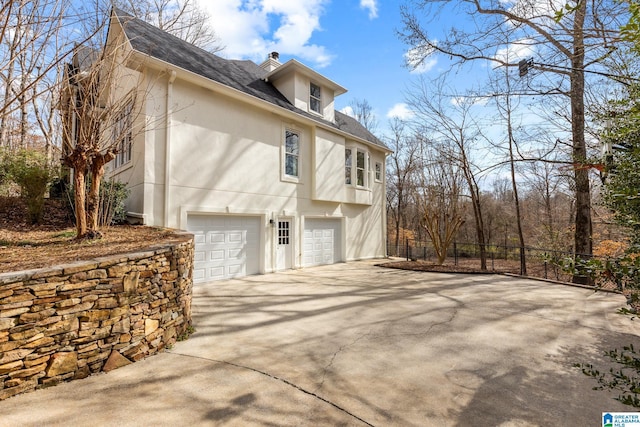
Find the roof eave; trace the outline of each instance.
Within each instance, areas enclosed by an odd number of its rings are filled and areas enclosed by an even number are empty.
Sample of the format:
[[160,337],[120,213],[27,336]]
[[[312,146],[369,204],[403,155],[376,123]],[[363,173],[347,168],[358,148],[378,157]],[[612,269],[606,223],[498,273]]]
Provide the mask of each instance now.
[[264,78],[268,81],[273,81],[291,72],[298,71],[315,81],[333,90],[334,92],[334,96],[338,96],[347,92],[347,89],[300,62],[295,59],[290,59],[290,60],[268,73]]

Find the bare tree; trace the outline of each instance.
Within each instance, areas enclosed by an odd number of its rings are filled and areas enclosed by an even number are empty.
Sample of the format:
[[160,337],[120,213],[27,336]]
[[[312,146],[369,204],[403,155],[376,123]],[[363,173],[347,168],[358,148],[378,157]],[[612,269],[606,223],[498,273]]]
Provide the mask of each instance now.
[[115,0],[115,5],[136,17],[156,26],[161,29],[207,51],[214,53],[224,49],[210,23],[210,18],[207,12],[199,6],[196,0]]
[[[437,39],[427,31],[420,14],[435,19],[439,14],[453,12],[442,3],[440,8],[437,1],[415,0],[401,9],[405,28],[401,36],[411,48],[410,61],[417,66],[432,54],[441,53],[448,56],[458,63],[480,60],[487,61],[507,67],[520,69],[524,77],[531,69],[545,73],[549,78],[538,81],[540,93],[566,95],[570,105],[572,162],[575,166],[574,171],[576,206],[574,244],[576,253],[589,255],[592,251],[592,232],[590,187],[588,168],[580,167],[587,162],[587,147],[585,139],[585,74],[591,71],[598,74],[597,67],[620,45],[619,28],[625,22],[626,10],[622,2],[599,0],[591,2],[579,1],[570,4],[572,12],[556,20],[554,1],[539,2],[532,0],[521,0],[514,2],[503,2],[499,0],[464,0],[450,5],[458,9],[453,13],[466,14],[465,27],[455,27],[442,38]],[[516,62],[498,55],[500,49],[526,49],[534,58]]]
[[481,200],[479,181],[480,168],[476,164],[471,153],[484,138],[478,123],[472,115],[472,108],[475,102],[472,98],[461,96],[446,96],[442,80],[430,85],[424,78],[414,84],[406,99],[416,115],[416,124],[434,145],[443,161],[456,164],[463,175],[472,204],[478,244],[480,248],[481,269],[486,269],[486,243],[484,221]]
[[349,106],[353,112],[353,117],[361,124],[372,133],[376,131],[378,124],[378,122],[372,106],[370,104],[365,98],[361,100],[356,98],[350,102]]
[[56,67],[71,50],[73,43],[62,35],[63,30],[64,14],[68,5],[68,0],[43,0],[23,1],[14,0],[3,3],[0,9],[0,145],[14,148],[23,147],[38,133],[42,135],[48,147],[51,143],[50,133],[38,132],[37,128],[43,116],[43,110],[51,110],[46,107],[47,95],[51,93],[51,83],[55,81]]
[[387,144],[394,151],[389,156],[387,178],[387,209],[389,213],[388,218],[393,221],[394,238],[394,243],[398,254],[402,230],[407,227],[407,209],[413,194],[414,186],[414,178],[419,166],[418,139],[408,136],[405,123],[398,118],[391,120],[390,127],[392,135],[386,138]]
[[421,170],[421,182],[415,194],[420,211],[420,221],[430,240],[436,254],[438,265],[442,265],[446,259],[448,249],[454,241],[458,231],[464,222],[463,214],[463,208],[460,202],[463,177],[456,164],[443,160],[438,152],[432,148],[423,146],[424,166]]
[[499,96],[494,97],[496,108],[506,126],[506,135],[507,157],[510,175],[518,238],[519,242],[520,262],[520,274],[527,276],[525,249],[525,239],[523,230],[522,217],[516,170],[517,154],[516,130],[514,124],[514,113],[518,99],[513,94],[511,80],[512,78],[506,69],[503,78],[495,79],[494,83],[498,88]]
[[[76,238],[100,238],[98,227],[100,185],[105,172],[105,165],[116,158],[121,159],[121,163],[131,157],[132,144],[136,129],[138,107],[136,103],[137,95],[145,90],[136,81],[135,75],[123,67],[127,54],[119,40],[113,40],[107,48],[96,50],[87,46],[78,46],[73,56],[73,61],[66,67],[59,105],[64,133],[62,152],[63,162],[73,170],[73,181],[76,222]],[[88,194],[86,190],[88,176],[90,183]]]

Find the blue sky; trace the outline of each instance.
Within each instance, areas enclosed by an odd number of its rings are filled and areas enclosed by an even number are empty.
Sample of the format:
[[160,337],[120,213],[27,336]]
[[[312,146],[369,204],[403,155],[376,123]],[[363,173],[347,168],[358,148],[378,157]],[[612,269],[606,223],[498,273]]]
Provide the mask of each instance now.
[[396,35],[396,31],[402,28],[398,1],[366,0],[200,0],[201,4],[211,15],[212,25],[225,48],[220,54],[231,59],[250,59],[258,63],[262,62],[270,51],[279,51],[281,62],[296,58],[349,90],[336,99],[336,109],[343,109],[355,99],[366,99],[373,107],[379,123],[379,128],[384,128],[391,115],[403,115],[404,92],[415,74],[404,65],[404,57],[407,47]]

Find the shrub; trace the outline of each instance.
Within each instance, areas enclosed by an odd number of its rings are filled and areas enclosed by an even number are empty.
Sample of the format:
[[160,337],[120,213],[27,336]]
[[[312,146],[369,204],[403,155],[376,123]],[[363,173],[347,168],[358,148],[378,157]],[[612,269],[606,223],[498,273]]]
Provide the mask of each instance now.
[[[125,201],[130,192],[125,183],[110,179],[101,181],[99,196],[100,199],[98,211],[98,226],[103,227],[115,224],[123,224],[126,220],[126,216]],[[75,217],[75,212],[73,188],[68,188],[68,199]],[[88,193],[91,183],[90,178],[86,184],[86,190]]]
[[38,151],[26,149],[22,149],[14,152],[5,152],[3,157],[2,168],[5,180],[7,179],[13,182],[19,186],[21,196],[26,202],[28,213],[30,223],[34,224],[40,222],[43,213],[45,196],[49,185],[56,176],[56,170],[49,163],[45,154]]
[[100,204],[98,220],[100,226],[107,226],[113,224],[120,224],[126,221],[125,201],[129,194],[129,190],[126,188],[126,184],[111,179],[102,182],[100,189]]
[[579,273],[589,277],[597,287],[602,287],[608,284],[614,284],[616,288],[621,291],[626,289],[631,290],[636,290],[640,289],[640,256],[636,253],[628,253],[622,256],[615,257],[580,259],[576,260],[569,258],[565,259],[564,270],[573,274]]
[[621,394],[616,399],[622,403],[636,408],[640,408],[640,358],[637,353],[632,344],[628,346],[624,346],[622,350],[614,349],[604,354],[614,362],[619,365],[618,369],[611,368],[608,373],[599,371],[590,364],[574,364],[574,366],[580,369],[584,374],[597,380],[600,385],[592,388],[595,390],[603,390],[607,389],[619,391]]

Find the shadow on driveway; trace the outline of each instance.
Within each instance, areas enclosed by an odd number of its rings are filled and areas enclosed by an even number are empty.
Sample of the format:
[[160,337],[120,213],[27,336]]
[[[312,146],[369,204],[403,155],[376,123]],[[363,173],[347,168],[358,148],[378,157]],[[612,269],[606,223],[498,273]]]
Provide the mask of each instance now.
[[225,426],[270,425],[480,426],[599,425],[602,411],[629,411],[608,392],[592,391],[593,381],[571,366],[577,362],[593,363],[607,369],[601,356],[607,350],[637,341],[638,327],[631,319],[614,313],[625,301],[623,296],[497,275],[463,275],[403,271],[381,268],[367,261],[298,270],[212,283],[196,287],[193,305],[196,333],[168,352],[105,374],[20,396],[0,402],[0,425],[221,425]]

